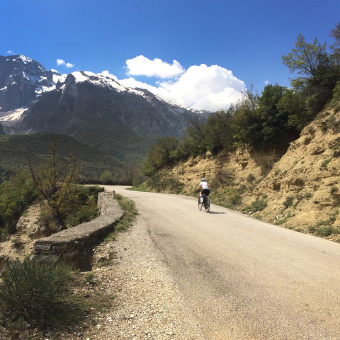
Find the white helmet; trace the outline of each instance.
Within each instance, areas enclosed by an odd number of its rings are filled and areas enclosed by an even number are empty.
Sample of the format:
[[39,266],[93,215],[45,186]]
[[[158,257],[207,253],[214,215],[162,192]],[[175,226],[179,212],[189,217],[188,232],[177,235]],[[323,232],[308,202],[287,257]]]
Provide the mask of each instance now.
[[207,180],[204,178],[201,179],[202,182]]

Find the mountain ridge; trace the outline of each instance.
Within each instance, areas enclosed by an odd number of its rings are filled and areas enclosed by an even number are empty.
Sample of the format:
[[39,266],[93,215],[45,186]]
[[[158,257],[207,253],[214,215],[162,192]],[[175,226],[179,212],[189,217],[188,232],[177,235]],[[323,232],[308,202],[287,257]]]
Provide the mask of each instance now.
[[[26,83],[25,73],[22,68],[24,59],[28,63],[32,63],[34,72],[40,75],[31,85],[35,92],[31,96],[27,109],[18,107],[23,103],[15,99],[13,104],[2,107],[0,120],[6,134],[21,134],[47,132],[69,135],[84,143],[97,148],[104,152],[125,162],[140,162],[145,156],[154,139],[158,137],[173,136],[180,138],[186,131],[192,119],[206,119],[208,113],[190,109],[163,100],[159,97],[144,89],[135,89],[126,87],[120,84],[114,76],[103,74],[96,74],[89,71],[76,71],[64,76],[48,70],[48,76],[44,75],[47,71],[37,62],[22,56],[14,56],[12,61],[17,63],[16,72],[22,71],[21,77]],[[9,107],[13,110],[6,115],[4,109]],[[44,88],[40,79],[49,81]],[[2,90],[3,98],[7,90],[6,85]]]

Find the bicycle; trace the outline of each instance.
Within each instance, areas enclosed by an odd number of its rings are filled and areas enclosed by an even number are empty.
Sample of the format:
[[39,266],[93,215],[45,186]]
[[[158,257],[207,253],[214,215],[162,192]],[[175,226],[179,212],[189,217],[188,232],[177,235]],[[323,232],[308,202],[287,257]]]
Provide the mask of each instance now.
[[199,211],[200,209],[201,211],[204,206],[206,212],[208,213],[210,210],[210,200],[208,195],[207,197],[204,193],[202,196],[198,198],[198,207]]

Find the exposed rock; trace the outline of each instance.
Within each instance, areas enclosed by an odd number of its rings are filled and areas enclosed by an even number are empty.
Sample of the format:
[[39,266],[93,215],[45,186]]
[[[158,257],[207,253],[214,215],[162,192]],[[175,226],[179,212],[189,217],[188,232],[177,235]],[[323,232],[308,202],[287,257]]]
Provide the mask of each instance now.
[[40,216],[41,208],[40,204],[35,204],[28,208],[20,218],[17,224],[16,228],[18,233],[27,235],[31,239],[36,239],[47,236],[51,235],[52,231],[42,224],[40,220]]

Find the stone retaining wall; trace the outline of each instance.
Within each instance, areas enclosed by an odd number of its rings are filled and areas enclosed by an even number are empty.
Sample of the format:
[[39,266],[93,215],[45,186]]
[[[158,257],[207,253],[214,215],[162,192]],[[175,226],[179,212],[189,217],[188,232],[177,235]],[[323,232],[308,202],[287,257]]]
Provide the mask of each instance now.
[[92,221],[81,224],[44,238],[37,240],[34,245],[34,253],[31,257],[35,260],[45,262],[63,262],[69,265],[73,268],[85,271],[91,269],[91,259],[92,249],[95,243],[113,229],[114,224],[124,215],[124,212],[112,195],[106,192],[99,193],[98,204],[100,211],[100,216]]

